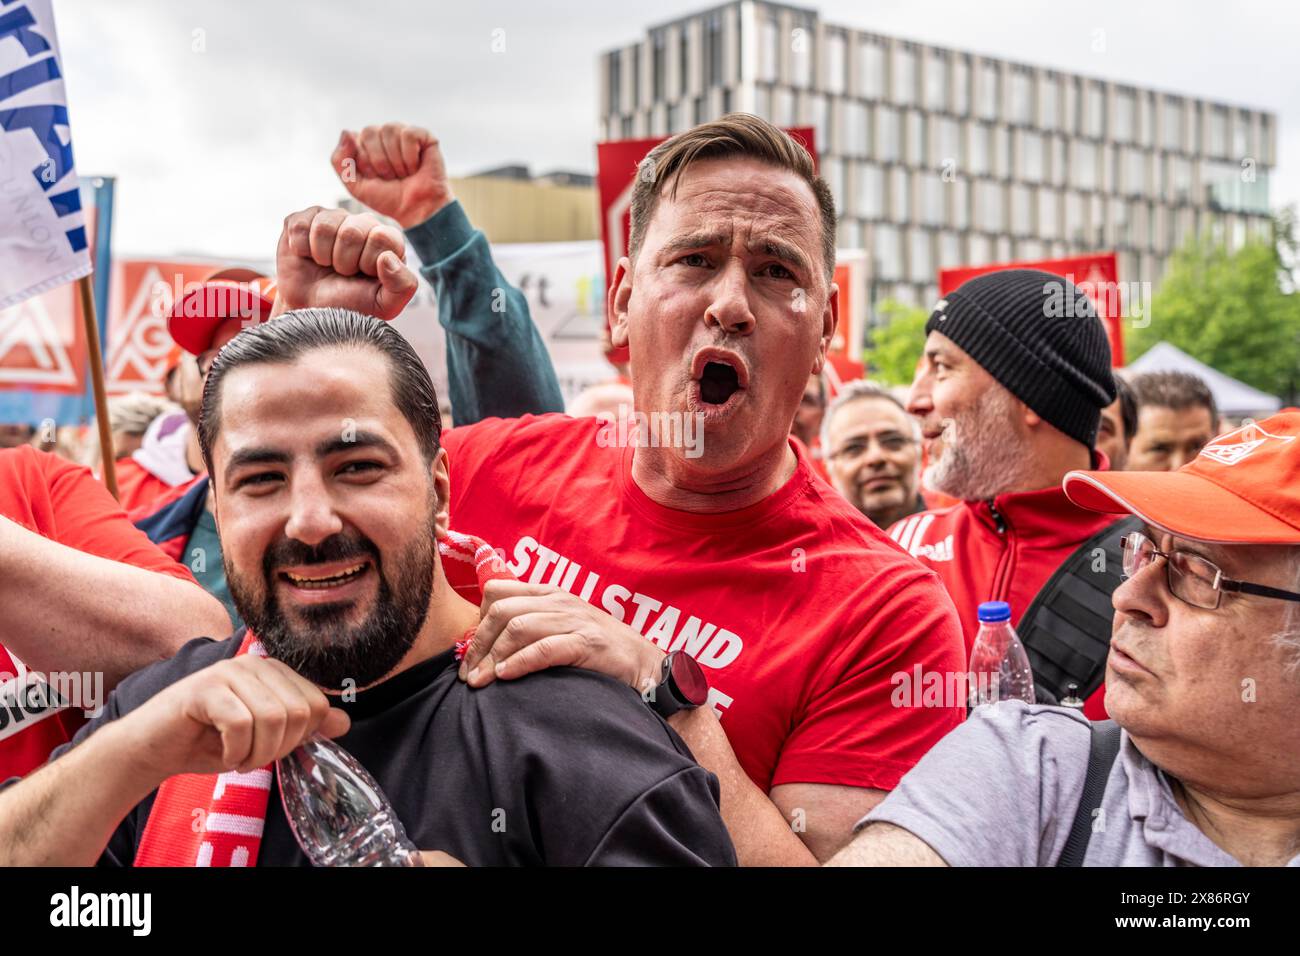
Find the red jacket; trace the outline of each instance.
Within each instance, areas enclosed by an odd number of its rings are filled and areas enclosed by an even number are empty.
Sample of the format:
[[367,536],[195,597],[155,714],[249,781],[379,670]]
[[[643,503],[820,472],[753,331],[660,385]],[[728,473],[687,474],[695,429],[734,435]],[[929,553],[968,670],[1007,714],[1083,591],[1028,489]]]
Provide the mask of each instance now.
[[[1011,603],[1013,627],[1060,564],[1081,545],[1119,517],[1085,510],[1070,502],[1060,486],[1040,490],[999,495],[990,501],[964,501],[947,508],[925,511],[895,522],[888,531],[892,539],[940,576],[955,603],[961,620],[968,656],[978,631],[977,608],[980,602],[996,600]],[[1105,719],[1104,685],[1086,700],[1085,714],[1094,719]]]

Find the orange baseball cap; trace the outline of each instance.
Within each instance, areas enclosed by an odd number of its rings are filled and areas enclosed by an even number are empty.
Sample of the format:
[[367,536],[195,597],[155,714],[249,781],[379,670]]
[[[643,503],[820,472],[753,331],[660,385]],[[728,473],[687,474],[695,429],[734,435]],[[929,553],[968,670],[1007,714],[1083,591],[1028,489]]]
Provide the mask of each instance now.
[[1175,472],[1071,471],[1062,482],[1067,496],[1079,506],[1104,513],[1131,514],[1178,536],[1210,543],[1233,544],[1300,544],[1300,412],[1283,412],[1220,435],[1205,446],[1196,458]]
[[275,284],[273,280],[252,270],[240,268],[224,268],[215,271],[199,284],[188,284],[179,299],[175,302],[167,323],[168,330],[175,342],[188,352],[197,356],[211,348],[218,329],[230,319],[238,319],[250,326],[269,320],[275,301]]

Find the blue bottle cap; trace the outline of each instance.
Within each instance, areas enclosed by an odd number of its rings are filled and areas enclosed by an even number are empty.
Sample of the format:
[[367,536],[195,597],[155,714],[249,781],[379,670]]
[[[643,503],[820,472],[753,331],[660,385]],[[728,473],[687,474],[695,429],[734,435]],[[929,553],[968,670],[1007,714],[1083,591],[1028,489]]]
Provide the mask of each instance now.
[[997,623],[1009,621],[1011,612],[1009,603],[1001,601],[991,601],[978,604],[978,620],[982,623]]

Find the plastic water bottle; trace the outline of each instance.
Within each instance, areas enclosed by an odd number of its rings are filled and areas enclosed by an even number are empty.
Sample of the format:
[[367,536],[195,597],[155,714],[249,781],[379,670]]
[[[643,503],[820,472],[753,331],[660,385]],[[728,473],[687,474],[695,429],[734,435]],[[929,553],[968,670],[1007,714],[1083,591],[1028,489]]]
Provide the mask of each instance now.
[[277,775],[286,818],[303,853],[317,866],[368,866],[423,867],[423,860],[378,784],[358,761],[337,743],[315,734],[277,763]]
[[971,686],[968,692],[971,709],[983,704],[1015,699],[1031,704],[1036,703],[1032,671],[1024,648],[1010,623],[1010,604],[1000,601],[982,602],[978,607],[979,631],[971,651],[970,662]]

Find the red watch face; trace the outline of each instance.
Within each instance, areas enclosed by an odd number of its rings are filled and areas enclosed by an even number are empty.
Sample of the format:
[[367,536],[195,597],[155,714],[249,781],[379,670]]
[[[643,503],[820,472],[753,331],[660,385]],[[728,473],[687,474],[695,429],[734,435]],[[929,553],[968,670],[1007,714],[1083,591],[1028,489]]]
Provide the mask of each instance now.
[[676,689],[683,699],[695,706],[702,706],[707,700],[709,688],[707,680],[701,667],[690,655],[680,651],[674,654],[671,669],[671,676]]

